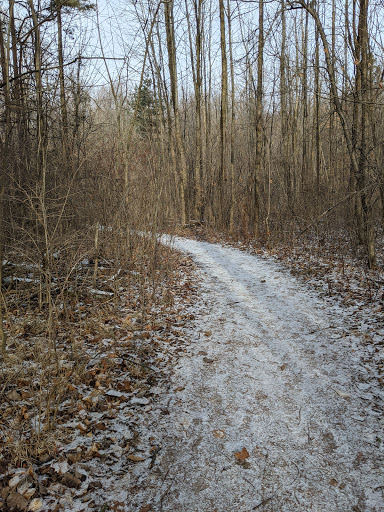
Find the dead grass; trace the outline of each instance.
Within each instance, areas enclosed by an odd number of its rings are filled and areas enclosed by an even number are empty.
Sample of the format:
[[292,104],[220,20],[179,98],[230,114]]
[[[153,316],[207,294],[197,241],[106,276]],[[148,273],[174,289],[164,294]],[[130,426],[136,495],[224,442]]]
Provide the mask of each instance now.
[[[0,455],[5,467],[26,467],[32,463],[38,463],[56,454],[59,445],[68,435],[63,425],[82,408],[96,408],[102,407],[101,390],[115,387],[131,391],[140,388],[151,375],[154,348],[150,342],[157,328],[167,329],[165,318],[173,312],[174,293],[173,289],[177,280],[178,258],[167,248],[158,245],[155,256],[146,253],[148,241],[144,240],[145,247],[135,247],[128,265],[106,258],[100,258],[96,284],[93,282],[92,261],[87,264],[79,262],[76,270],[66,282],[65,293],[56,292],[53,311],[54,321],[54,339],[49,339],[49,308],[47,303],[40,309],[37,289],[35,283],[16,281],[5,289],[7,308],[5,318],[7,337],[7,350],[0,360]],[[15,267],[22,277],[29,270],[20,264],[10,267],[15,275]],[[92,291],[95,285],[100,295]]]

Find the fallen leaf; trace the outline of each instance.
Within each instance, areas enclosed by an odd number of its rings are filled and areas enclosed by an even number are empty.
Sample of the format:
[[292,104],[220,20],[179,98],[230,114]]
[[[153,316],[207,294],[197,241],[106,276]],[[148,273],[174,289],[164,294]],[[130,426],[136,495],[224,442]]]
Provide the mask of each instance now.
[[17,401],[21,399],[21,396],[15,389],[7,394],[7,398],[10,400],[15,401]]
[[29,512],[36,512],[42,509],[43,505],[43,503],[41,499],[39,498],[34,498],[30,503],[28,509]]
[[17,486],[20,482],[22,477],[20,476],[22,475],[15,475],[8,483],[8,487],[12,488]]
[[75,488],[77,489],[81,487],[81,480],[76,477],[75,476],[68,472],[63,475],[63,476],[61,480],[61,483],[67,487],[71,488]]
[[8,506],[10,510],[24,510],[28,507],[28,502],[23,496],[18,493],[14,491],[13,491],[8,495],[7,500],[7,506]]
[[36,488],[28,488],[23,494],[24,497],[29,501],[36,492]]
[[107,427],[106,427],[105,423],[101,422],[99,422],[94,425],[94,429],[102,431],[106,430]]
[[246,460],[249,456],[249,454],[246,448],[244,447],[242,451],[240,452],[235,453],[235,456],[237,460],[242,461]]
[[204,334],[207,338],[208,337],[212,336],[212,331],[205,331]]
[[339,390],[335,390],[337,394],[341,397],[345,399],[349,399],[350,397],[350,395],[346,393]]
[[287,366],[287,364],[282,364],[284,365],[280,366],[280,370],[283,371],[284,371]]
[[67,458],[69,462],[73,463],[71,464],[79,462],[82,458],[82,454],[81,452],[79,453],[72,453],[68,454]]
[[214,429],[213,434],[215,438],[219,438],[221,439],[225,437],[225,432],[222,430],[215,430]]
[[132,461],[135,462],[140,462],[145,460],[145,458],[138,456],[131,454],[133,455],[128,455],[127,458]]
[[336,487],[338,486],[338,481],[333,478],[329,481],[329,483],[330,485]]

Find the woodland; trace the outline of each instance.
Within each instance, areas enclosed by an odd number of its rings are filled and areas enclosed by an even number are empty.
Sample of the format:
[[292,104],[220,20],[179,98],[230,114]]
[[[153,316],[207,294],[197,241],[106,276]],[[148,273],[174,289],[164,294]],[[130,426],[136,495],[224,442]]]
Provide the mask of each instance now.
[[[360,292],[365,305],[375,296],[383,299],[384,145],[384,3],[378,0],[218,0],[144,0],[87,2],[83,0],[1,0],[0,5],[0,365],[1,416],[0,421],[0,510],[39,510],[49,480],[77,489],[83,477],[68,470],[47,472],[36,491],[36,467],[57,459],[70,429],[65,423],[81,410],[114,410],[98,400],[98,390],[113,384],[117,390],[108,400],[118,399],[122,391],[134,392],[144,407],[148,389],[167,375],[163,345],[179,337],[184,325],[193,322],[193,314],[184,306],[195,298],[191,261],[160,242],[159,234],[177,234],[237,244],[272,253],[305,276],[316,274],[316,257],[329,269],[340,268],[337,284],[325,277],[328,292],[350,293],[343,277],[348,266],[364,281]],[[9,486],[10,467],[29,472],[30,485],[20,490],[21,480]],[[105,426],[78,421],[76,428],[84,437]],[[82,452],[83,459],[99,457],[97,445]],[[176,357],[181,348],[169,349],[166,360]],[[155,360],[160,373],[148,370]],[[76,451],[67,465],[81,456]]]

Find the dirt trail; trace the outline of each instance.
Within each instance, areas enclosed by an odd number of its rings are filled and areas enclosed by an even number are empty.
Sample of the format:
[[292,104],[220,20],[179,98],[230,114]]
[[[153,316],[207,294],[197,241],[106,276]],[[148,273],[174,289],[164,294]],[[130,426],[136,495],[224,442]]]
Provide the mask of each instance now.
[[[165,399],[168,414],[159,414],[155,408],[147,426],[161,442],[161,449],[149,468],[136,465],[129,482],[131,490],[126,497],[128,510],[204,512],[247,512],[252,510],[302,512],[384,511],[383,428],[379,391],[374,385],[367,369],[362,365],[358,339],[351,334],[348,320],[341,309],[331,306],[312,294],[298,281],[274,263],[230,248],[183,239],[175,239],[175,247],[191,255],[201,268],[200,283],[204,305],[195,307],[201,310],[188,355],[179,360],[173,376],[173,393]],[[114,491],[117,495],[128,482],[115,482]]]

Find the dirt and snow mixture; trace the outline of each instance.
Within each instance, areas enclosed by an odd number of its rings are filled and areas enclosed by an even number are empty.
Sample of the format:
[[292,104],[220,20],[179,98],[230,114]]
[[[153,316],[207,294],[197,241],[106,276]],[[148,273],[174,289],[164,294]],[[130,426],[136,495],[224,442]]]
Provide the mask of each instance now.
[[[249,511],[254,510],[335,512],[384,510],[384,489],[382,392],[369,368],[364,366],[364,350],[342,308],[331,306],[308,291],[296,280],[274,263],[229,248],[183,239],[175,239],[175,247],[192,255],[201,268],[200,280],[203,299],[206,305],[199,317],[188,355],[179,360],[173,379],[175,389],[181,390],[169,398],[169,416],[153,418],[153,428],[163,445],[153,469],[141,479],[139,473],[132,478],[142,489],[134,496],[127,495],[132,510],[140,509],[140,504],[152,504],[153,510],[186,511]],[[116,481],[115,490],[123,487]]]
[[[170,384],[152,390],[150,398],[135,398],[137,406],[144,408],[139,422],[132,411],[123,401],[109,424],[109,441],[106,446],[98,447],[99,452],[111,450],[115,453],[115,462],[106,467],[101,456],[77,467],[79,479],[76,488],[63,492],[59,506],[65,510],[129,511],[244,512],[255,510],[287,512],[384,512],[384,445],[383,390],[370,365],[364,363],[369,357],[370,345],[363,345],[346,308],[327,302],[271,259],[258,257],[232,248],[180,238],[172,240],[175,248],[190,255],[199,267],[197,278],[200,294],[189,308],[195,317],[194,328],[183,332],[183,337],[188,340],[187,351],[175,359]],[[122,446],[134,440],[135,451],[128,456]],[[76,449],[76,440],[64,450]],[[384,335],[378,326],[377,336]]]

